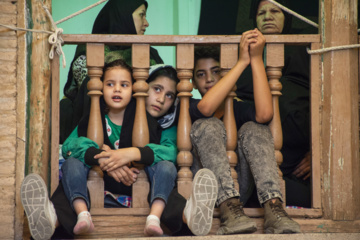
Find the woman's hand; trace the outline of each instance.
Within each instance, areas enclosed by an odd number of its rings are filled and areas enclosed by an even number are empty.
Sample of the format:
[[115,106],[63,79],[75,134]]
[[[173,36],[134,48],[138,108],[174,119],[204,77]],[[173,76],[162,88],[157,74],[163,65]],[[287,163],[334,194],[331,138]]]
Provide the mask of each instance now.
[[298,178],[303,177],[303,180],[305,180],[311,176],[311,155],[309,151],[302,160],[296,167],[292,174],[293,174]]
[[118,168],[125,166],[129,163],[133,161],[139,161],[141,157],[140,151],[139,149],[134,147],[129,147],[131,148],[121,148],[123,149],[114,150],[108,149],[94,156],[95,159],[99,159],[100,168],[104,171],[112,171]]

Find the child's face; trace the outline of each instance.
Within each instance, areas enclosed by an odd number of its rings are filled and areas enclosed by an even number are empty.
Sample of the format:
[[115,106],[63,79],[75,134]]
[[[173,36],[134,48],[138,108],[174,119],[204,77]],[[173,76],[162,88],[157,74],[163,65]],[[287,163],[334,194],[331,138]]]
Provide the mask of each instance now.
[[145,32],[147,27],[149,26],[149,24],[146,18],[146,8],[144,4],[143,4],[135,10],[132,15],[137,34],[142,35],[144,35]]
[[170,108],[173,104],[175,99],[176,89],[176,82],[173,80],[165,76],[160,76],[156,78],[156,79],[149,83],[148,97],[146,99],[146,109],[150,115],[156,118],[161,117],[167,113]]
[[103,89],[103,93],[104,99],[109,109],[109,112],[116,113],[123,111],[129,103],[131,99],[132,93],[132,82],[131,73],[127,70],[121,67],[114,67],[108,69],[104,74],[104,78],[103,82],[104,86]]
[[198,90],[202,96],[221,79],[221,70],[218,62],[212,58],[204,58],[197,60],[197,61],[195,65],[194,74],[193,85],[194,83],[194,88]]
[[258,7],[257,16],[256,15],[257,26],[260,31],[264,34],[279,34],[282,32],[284,25],[285,17],[283,13],[280,8],[273,4],[267,1],[261,1]]

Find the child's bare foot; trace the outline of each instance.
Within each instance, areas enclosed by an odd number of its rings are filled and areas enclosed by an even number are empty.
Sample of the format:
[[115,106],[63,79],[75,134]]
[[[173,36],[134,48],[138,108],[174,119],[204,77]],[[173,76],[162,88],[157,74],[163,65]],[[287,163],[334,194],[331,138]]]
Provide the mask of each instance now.
[[93,232],[94,228],[90,213],[87,211],[83,211],[78,215],[78,219],[76,224],[73,230],[74,234],[77,235],[85,233],[89,233]]
[[160,226],[160,221],[158,217],[153,215],[149,215],[147,218],[146,225],[144,230],[144,234],[147,236],[159,236],[163,235],[163,231]]

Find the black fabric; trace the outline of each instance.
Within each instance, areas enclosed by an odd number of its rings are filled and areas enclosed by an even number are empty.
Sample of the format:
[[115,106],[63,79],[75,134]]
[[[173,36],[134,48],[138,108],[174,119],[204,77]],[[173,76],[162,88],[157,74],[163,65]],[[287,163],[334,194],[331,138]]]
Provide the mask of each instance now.
[[290,175],[287,177],[282,177],[285,181],[286,191],[286,205],[289,206],[299,206],[307,208],[311,208],[311,185],[310,178],[306,179],[308,180],[303,180],[298,178],[294,175]]
[[186,200],[183,196],[179,194],[177,188],[174,188],[170,194],[168,198],[168,200],[160,220],[171,232],[173,234],[179,233],[186,225],[187,228],[187,225],[183,223],[182,215],[186,204]]
[[94,166],[95,165],[99,166],[99,164],[98,159],[96,159],[93,157],[97,154],[101,153],[103,150],[93,147],[91,147],[86,150],[84,158],[86,164],[90,166]]
[[199,22],[198,35],[224,35],[235,34],[237,15],[239,0],[228,0],[220,4],[219,5],[219,0],[207,0],[205,1],[201,1],[201,12]]
[[[204,118],[208,118],[202,114],[197,107],[197,106],[200,101],[200,99],[189,98],[189,112],[192,123],[199,119]],[[180,102],[178,107],[177,110],[175,123],[176,125],[178,124],[179,116],[180,116],[181,102]]]
[[255,107],[253,103],[252,102],[238,101],[234,99],[233,103],[235,122],[236,122],[237,132],[243,124],[250,121],[257,122],[256,120],[256,116]]
[[[71,236],[73,236],[73,229],[76,224],[77,220],[77,215],[75,211],[72,208],[65,194],[61,180],[57,188],[53,194],[50,199],[54,206],[56,212],[57,218],[63,229]],[[91,200],[90,198],[90,202],[91,204]]]
[[154,161],[154,153],[152,149],[150,147],[146,146],[144,147],[138,147],[139,151],[140,151],[141,157],[140,161],[137,163],[143,164],[147,166],[151,166]]
[[[82,117],[89,114],[90,106],[90,99],[88,95],[87,84],[89,80],[88,75],[84,80],[79,88],[76,86],[73,74],[72,67],[77,58],[82,55],[86,55],[86,49],[85,45],[78,45],[76,49],[75,55],[71,63],[66,84],[63,91],[65,97],[70,100],[61,99],[60,104],[60,144],[62,144],[79,123]],[[148,3],[144,0],[109,0],[99,13],[94,23],[92,33],[95,34],[136,34],[135,26],[133,21],[132,14],[139,6],[143,4],[147,7]],[[150,62],[153,63],[164,63],[163,62],[156,49],[150,47]],[[122,50],[131,52],[131,46],[112,46],[107,46],[110,51]],[[131,58],[126,61],[131,66]]]

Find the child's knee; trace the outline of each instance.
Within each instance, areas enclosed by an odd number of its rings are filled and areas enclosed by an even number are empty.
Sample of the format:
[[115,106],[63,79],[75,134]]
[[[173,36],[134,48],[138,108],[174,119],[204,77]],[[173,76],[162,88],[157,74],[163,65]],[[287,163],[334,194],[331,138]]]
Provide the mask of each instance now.
[[79,160],[75,158],[71,158],[73,157],[66,159],[62,165],[62,167],[61,167],[63,170],[68,169],[73,169],[81,167],[83,167],[84,164]]
[[190,135],[192,139],[195,139],[204,135],[205,134],[208,136],[221,136],[224,138],[226,137],[226,133],[225,128],[223,122],[216,118],[212,117],[213,118],[208,118],[200,119],[194,122],[192,126]]
[[272,139],[272,135],[269,127],[266,125],[261,124],[250,121],[242,125],[238,132],[238,138],[242,140],[247,139],[253,137],[268,139]]

